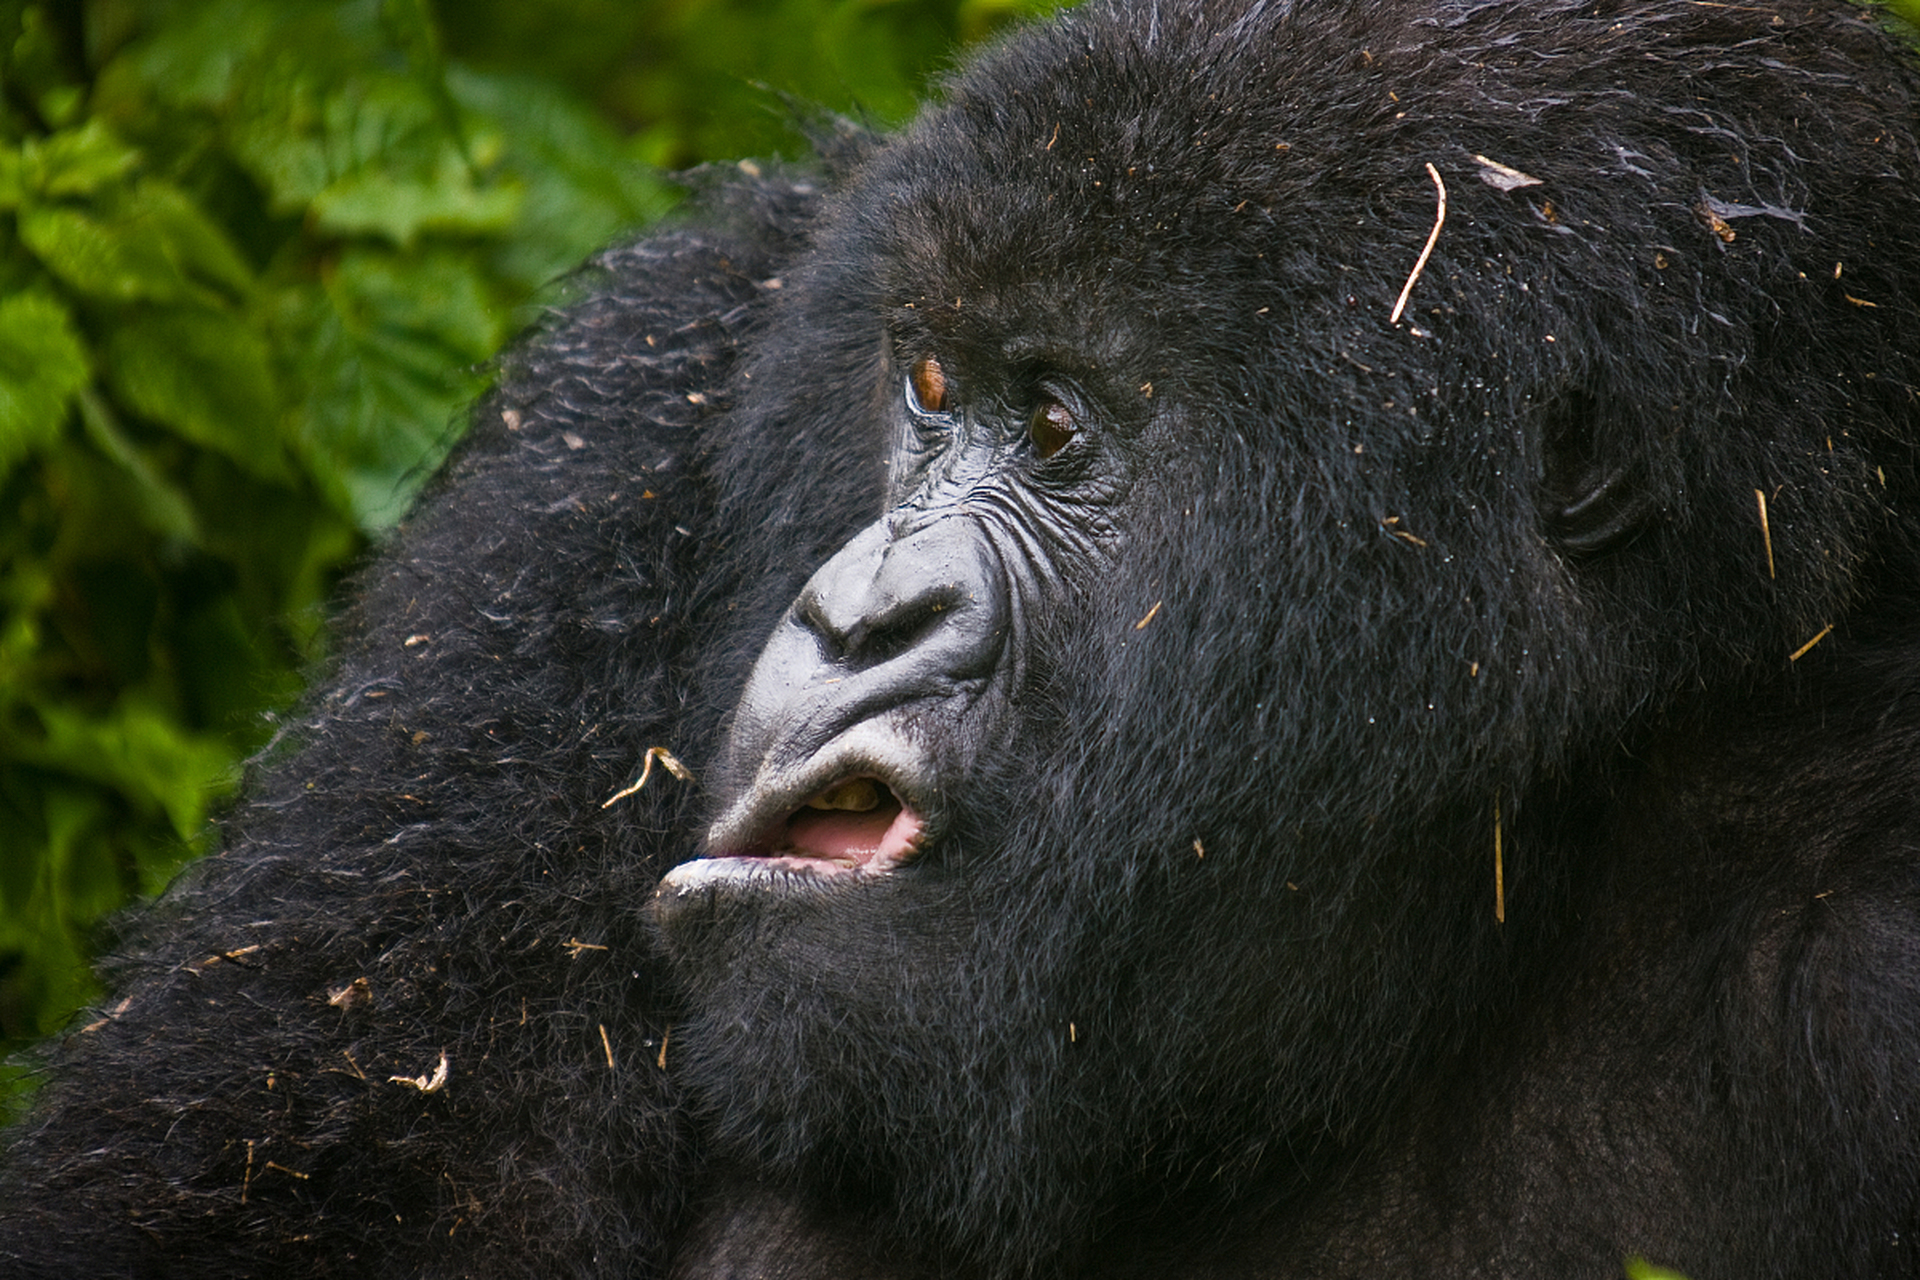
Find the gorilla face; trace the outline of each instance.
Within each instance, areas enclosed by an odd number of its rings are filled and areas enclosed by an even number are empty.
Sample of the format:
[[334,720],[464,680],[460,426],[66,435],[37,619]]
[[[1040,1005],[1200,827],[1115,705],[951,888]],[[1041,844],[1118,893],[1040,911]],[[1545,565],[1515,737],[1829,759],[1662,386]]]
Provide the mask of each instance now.
[[709,837],[709,859],[680,867],[665,883],[676,894],[709,884],[738,884],[778,895],[805,881],[890,874],[940,837],[942,796],[962,789],[980,754],[1005,740],[1026,674],[1031,614],[1063,605],[1070,588],[1056,565],[1096,570],[1107,557],[1126,486],[1121,458],[1074,446],[1079,423],[1090,414],[1087,395],[1061,373],[1036,371],[1018,391],[1020,406],[969,405],[936,354],[910,357],[899,394],[888,513],[848,542],[807,584],[762,654],[739,705],[729,753],[744,785]]
[[[1742,270],[1660,275],[1701,241],[1692,208],[1709,166],[1790,164],[1789,152],[1685,155],[1663,140],[1561,129],[1558,113],[1609,100],[1624,70],[1600,56],[1568,68],[1505,51],[1545,46],[1527,13],[1475,8],[1451,37],[1476,67],[1418,44],[1361,46],[1346,6],[1087,10],[992,54],[951,86],[948,103],[869,157],[831,212],[745,380],[741,421],[885,474],[876,516],[813,573],[758,654],[715,769],[720,807],[704,855],[665,877],[654,915],[693,1006],[675,1050],[734,1154],[965,1255],[1033,1260],[1158,1187],[1280,1166],[1306,1178],[1387,1089],[1503,1013],[1579,887],[1584,811],[1561,788],[1573,775],[1596,804],[1645,710],[1811,634],[1847,597],[1879,499],[1860,455],[1824,436],[1813,413],[1774,415],[1766,476],[1797,475],[1808,524],[1793,574],[1732,588],[1717,567],[1744,562],[1758,454],[1737,452],[1773,388],[1739,378],[1760,295]],[[1403,324],[1387,319],[1436,213],[1424,160],[1439,153],[1454,173],[1447,226]],[[1551,208],[1470,173],[1492,152],[1522,168],[1558,156]],[[1703,308],[1724,322],[1664,345],[1617,335],[1681,330]],[[1495,823],[1506,840],[1503,925],[1493,913]],[[1329,98],[1324,69],[1358,67]]]

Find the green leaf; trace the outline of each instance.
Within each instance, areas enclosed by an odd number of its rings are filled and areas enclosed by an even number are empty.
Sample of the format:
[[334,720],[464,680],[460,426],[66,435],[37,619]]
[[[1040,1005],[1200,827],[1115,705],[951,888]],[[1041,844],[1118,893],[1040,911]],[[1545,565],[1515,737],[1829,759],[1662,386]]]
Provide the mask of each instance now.
[[[432,95],[413,80],[363,73],[334,79],[304,69],[250,83],[230,123],[234,154],[270,192],[275,208],[287,212],[315,209],[336,231],[376,231],[404,244],[424,225],[474,230],[499,230],[510,221],[518,198],[511,188],[496,191],[481,185]],[[402,201],[399,210],[384,213],[379,202],[390,199]]]
[[100,214],[64,204],[29,208],[19,216],[20,237],[48,269],[80,293],[111,301],[176,301],[206,296],[201,281],[239,296],[252,286],[252,272],[226,237],[182,192],[162,182],[145,182],[106,201]]
[[518,211],[521,195],[516,187],[499,183],[484,187],[478,185],[468,164],[450,147],[441,154],[431,174],[402,176],[371,167],[356,170],[333,182],[313,197],[313,210],[320,227],[343,234],[370,233],[381,234],[403,248],[411,245],[422,230],[492,232],[508,228]]
[[370,249],[346,253],[329,285],[330,296],[355,329],[375,341],[412,340],[440,347],[438,359],[458,367],[489,359],[506,335],[503,311],[489,302],[477,264],[454,252],[441,250],[412,255],[391,254]]
[[139,153],[119,140],[102,120],[94,118],[75,128],[61,130],[39,140],[29,140],[23,147],[23,174],[27,187],[49,197],[89,195],[117,179],[138,161]]
[[78,292],[108,301],[175,300],[187,294],[187,285],[160,239],[147,228],[108,221],[75,207],[60,205],[29,208],[19,216],[19,237],[47,269]]
[[639,158],[639,149],[557,87],[531,78],[481,74],[450,67],[446,81],[464,113],[497,122],[497,131],[476,139],[476,152],[497,136],[502,140],[498,165],[516,179],[525,197],[512,233],[489,252],[492,268],[528,291],[547,284],[577,265],[583,256],[617,235],[658,219],[678,200],[679,191]]
[[1687,1280],[1683,1273],[1651,1263],[1642,1257],[1635,1256],[1626,1259],[1625,1270],[1628,1280]]
[[90,715],[64,704],[42,703],[34,709],[43,731],[38,740],[16,743],[14,758],[109,786],[146,809],[164,812],[175,834],[184,839],[198,833],[213,797],[238,783],[233,749],[219,739],[184,729],[166,709],[129,696],[103,716]]
[[959,29],[964,40],[971,43],[987,37],[1009,24],[1042,17],[1052,12],[1058,7],[1053,0],[962,0],[956,14]]
[[73,329],[67,310],[59,301],[43,293],[31,292],[0,300],[0,477],[24,456],[55,441],[63,430],[71,398],[89,381],[86,353]]
[[80,417],[87,436],[97,450],[118,467],[128,483],[128,508],[144,529],[189,545],[202,541],[199,526],[192,504],[120,427],[108,405],[96,389],[86,387],[79,396]]
[[297,289],[282,295],[279,320],[285,331],[281,346],[304,357],[291,376],[310,391],[298,406],[300,437],[314,472],[364,529],[383,528],[401,515],[415,487],[454,439],[462,407],[480,387],[476,365],[490,355],[504,335],[504,313],[489,302],[474,263],[446,249],[413,257],[366,248],[347,253],[328,281],[324,298]]
[[[206,3],[178,6],[156,23],[150,35],[133,52],[133,69],[140,79],[175,101],[213,110],[227,104],[248,53],[275,43],[275,24],[280,15],[273,7],[248,0],[210,0]],[[292,47],[287,60],[297,66],[307,61],[316,49]]]
[[300,70],[290,69],[285,81],[277,83],[270,79],[255,85],[235,103],[223,124],[234,156],[265,190],[276,213],[304,215],[313,197],[338,176],[339,166],[331,155],[324,121],[328,105],[323,90]]
[[21,150],[16,147],[0,146],[0,211],[8,211],[19,207],[26,197],[23,167],[23,156]]
[[125,225],[151,238],[180,274],[195,281],[222,288],[238,299],[253,288],[255,274],[223,230],[178,188],[160,181],[143,181],[123,200],[117,211]]
[[232,313],[207,307],[182,306],[136,313],[123,321],[107,335],[104,368],[118,397],[139,414],[175,429],[187,439],[220,452],[260,478],[284,481],[289,475],[278,437],[280,407],[265,340]]
[[51,898],[57,918],[92,920],[110,911],[125,897],[117,867],[112,864],[112,844],[99,838],[102,829],[110,826],[115,816],[113,802],[98,786],[48,785],[43,792],[43,817],[47,832],[47,868],[40,887]]

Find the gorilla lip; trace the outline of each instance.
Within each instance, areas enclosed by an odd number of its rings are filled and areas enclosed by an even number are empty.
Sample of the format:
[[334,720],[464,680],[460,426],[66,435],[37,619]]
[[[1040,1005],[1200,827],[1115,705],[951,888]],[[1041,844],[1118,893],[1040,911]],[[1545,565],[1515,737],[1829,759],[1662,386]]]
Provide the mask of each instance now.
[[704,884],[747,879],[772,868],[830,878],[852,874],[883,874],[911,860],[926,826],[920,813],[884,781],[869,774],[851,774],[834,781],[765,826],[743,849],[717,852],[674,868],[663,880],[662,888],[685,891]]

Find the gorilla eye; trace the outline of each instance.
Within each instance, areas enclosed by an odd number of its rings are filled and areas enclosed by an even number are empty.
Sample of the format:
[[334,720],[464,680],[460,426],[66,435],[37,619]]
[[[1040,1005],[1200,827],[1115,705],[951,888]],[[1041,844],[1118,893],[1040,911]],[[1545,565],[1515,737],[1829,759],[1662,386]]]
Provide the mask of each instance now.
[[1047,400],[1035,408],[1028,422],[1028,433],[1037,456],[1042,459],[1052,458],[1075,436],[1076,424],[1073,413],[1067,406],[1056,400]]
[[912,366],[909,373],[909,387],[917,409],[925,413],[941,413],[947,408],[947,382],[942,365],[931,356],[918,359]]

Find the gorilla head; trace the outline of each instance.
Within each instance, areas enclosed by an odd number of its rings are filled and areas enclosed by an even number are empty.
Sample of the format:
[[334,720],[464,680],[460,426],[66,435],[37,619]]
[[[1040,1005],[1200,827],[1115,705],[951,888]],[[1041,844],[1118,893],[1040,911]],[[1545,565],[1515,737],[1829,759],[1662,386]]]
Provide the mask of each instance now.
[[[820,465],[855,467],[879,491],[871,521],[811,576],[765,643],[734,713],[706,855],[666,876],[655,915],[695,1009],[683,1035],[689,1075],[735,1155],[984,1257],[1034,1259],[1153,1188],[1315,1162],[1377,1122],[1384,1092],[1493,1026],[1557,945],[1593,858],[1590,818],[1663,718],[1770,676],[1909,547],[1885,515],[1913,497],[1905,447],[1920,364],[1876,311],[1849,303],[1834,268],[1882,273],[1913,226],[1912,157],[1862,126],[1862,103],[1813,91],[1873,39],[1824,12],[1777,18],[1772,55],[1708,56],[1760,37],[1721,7],[1222,3],[1098,5],[1000,49],[952,81],[943,106],[867,157],[834,205],[745,381],[741,431],[868,442]],[[1439,212],[1429,163],[1445,178],[1444,220],[1403,321],[1390,316]],[[1891,302],[1893,276],[1849,277],[1865,297]]]

